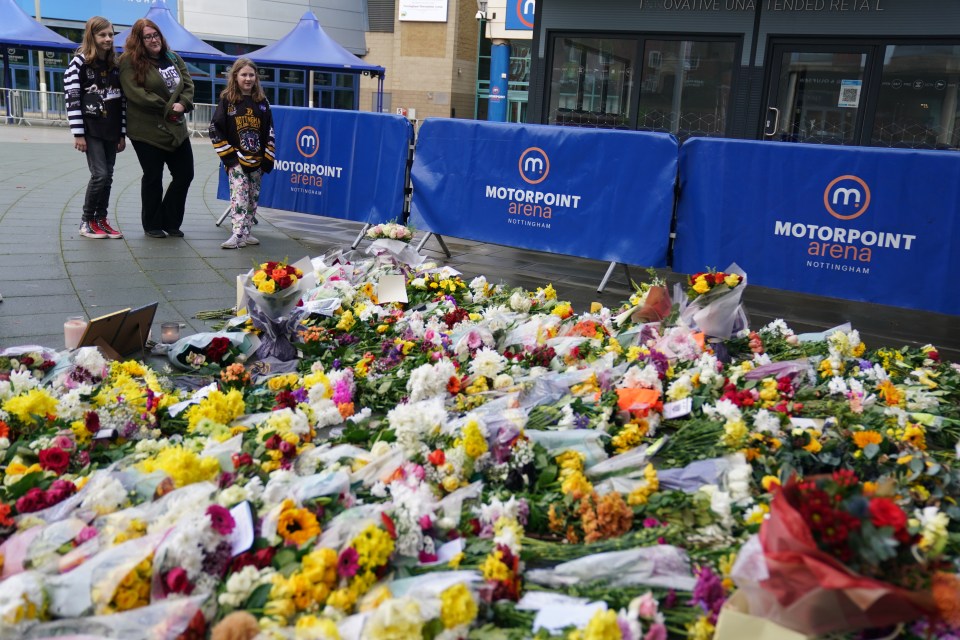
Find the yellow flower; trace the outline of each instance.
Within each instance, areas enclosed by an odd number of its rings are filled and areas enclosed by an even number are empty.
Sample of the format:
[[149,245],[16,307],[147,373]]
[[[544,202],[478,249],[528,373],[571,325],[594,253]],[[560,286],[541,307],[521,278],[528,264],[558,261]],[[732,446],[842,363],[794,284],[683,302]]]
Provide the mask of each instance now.
[[257,284],[257,289],[260,293],[269,294],[275,293],[276,289],[276,285],[274,281],[269,279],[265,279]]
[[919,424],[911,423],[904,430],[902,441],[908,443],[921,450],[926,450],[925,434],[925,430],[923,426]]
[[194,430],[201,421],[206,419],[218,424],[225,426],[245,413],[245,409],[242,392],[234,388],[226,394],[218,390],[214,390],[198,404],[190,406],[186,414],[189,430]]
[[461,582],[441,592],[441,621],[446,629],[451,629],[458,626],[470,624],[476,617],[478,612],[478,606],[469,589]]
[[306,615],[298,618],[295,628],[294,636],[295,640],[340,640],[341,636],[336,625],[332,620],[325,618],[319,618],[313,615]]
[[449,493],[454,491],[460,486],[460,482],[457,476],[449,475],[444,477],[441,483],[445,491]]
[[561,492],[566,495],[570,495],[576,497],[586,495],[593,491],[593,486],[581,471],[575,471],[568,476],[561,484]]
[[502,562],[503,551],[495,550],[486,557],[480,568],[484,579],[488,581],[503,582],[508,581],[511,577],[511,572],[505,563]]
[[817,431],[810,429],[808,432],[810,439],[809,443],[802,448],[811,453],[816,454],[822,450],[822,445],[818,439],[820,435]]
[[470,420],[465,426],[463,430],[463,449],[467,456],[474,459],[478,458],[488,451],[488,447],[487,442],[476,420]]
[[648,463],[644,469],[644,481],[628,495],[627,500],[628,505],[635,506],[646,504],[650,496],[659,490],[659,480],[655,469],[651,463]]
[[700,294],[706,293],[710,290],[710,286],[707,282],[705,276],[701,276],[696,279],[694,284],[692,288],[696,292]]
[[542,290],[545,300],[556,299],[556,292],[552,285],[552,283],[548,284],[546,288]]
[[45,420],[48,415],[55,415],[58,402],[43,389],[33,388],[25,394],[13,397],[4,402],[3,409],[13,415],[21,422],[25,424],[37,424],[38,420]]
[[171,478],[177,488],[216,478],[220,471],[220,466],[218,460],[212,457],[201,457],[197,454],[180,446],[171,446],[162,450],[155,456],[147,459],[137,465],[138,469],[146,473],[161,471]]
[[741,282],[741,277],[736,274],[729,274],[724,278],[724,282],[728,287],[733,288],[737,286]]
[[695,623],[686,625],[688,634],[687,636],[688,640],[712,640],[715,631],[715,627],[706,616],[701,616]]
[[780,486],[781,484],[779,479],[776,476],[768,475],[762,478],[761,482],[762,486],[766,492],[770,492],[774,486]]
[[411,598],[392,599],[382,604],[370,617],[364,627],[363,634],[367,640],[408,640],[422,637],[424,622],[421,613],[419,604]]
[[356,322],[353,312],[348,310],[344,312],[341,316],[336,328],[343,331],[348,331],[352,329]]
[[742,419],[727,421],[724,425],[724,434],[722,437],[723,444],[731,448],[736,449],[742,446],[749,435],[749,431],[746,425]]
[[604,611],[598,610],[590,620],[584,629],[582,635],[582,640],[620,640],[622,636],[618,623],[616,611],[608,609]]
[[262,268],[255,272],[252,278],[252,283],[258,284],[266,280],[267,276],[266,272]]
[[466,555],[462,552],[455,555],[449,560],[448,565],[452,570],[457,570],[464,559]]
[[285,508],[278,517],[277,532],[286,542],[299,546],[304,544],[320,534],[321,530],[319,523],[315,515],[306,509],[300,508]]

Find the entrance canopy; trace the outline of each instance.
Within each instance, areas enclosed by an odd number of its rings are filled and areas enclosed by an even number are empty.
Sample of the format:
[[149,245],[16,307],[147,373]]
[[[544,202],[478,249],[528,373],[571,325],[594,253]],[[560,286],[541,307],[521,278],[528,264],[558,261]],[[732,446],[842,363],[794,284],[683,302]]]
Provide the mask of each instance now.
[[[170,49],[185,59],[229,63],[235,58],[220,51],[198,38],[183,27],[174,17],[168,7],[165,0],[155,0],[144,17],[154,22],[162,33]],[[115,46],[118,50],[122,49],[131,29],[127,29],[115,35]]]
[[0,48],[2,48],[3,68],[3,87],[7,89],[13,87],[9,65],[8,47],[19,47],[46,50],[75,50],[78,45],[41,24],[22,10],[14,0],[0,0],[0,15],[4,16],[0,24]]
[[375,77],[381,76],[386,72],[383,67],[366,63],[351,53],[327,35],[320,25],[319,20],[312,12],[307,11],[296,26],[286,35],[276,42],[251,53],[246,56],[260,64],[277,67],[307,68],[316,70],[338,72],[368,73]]

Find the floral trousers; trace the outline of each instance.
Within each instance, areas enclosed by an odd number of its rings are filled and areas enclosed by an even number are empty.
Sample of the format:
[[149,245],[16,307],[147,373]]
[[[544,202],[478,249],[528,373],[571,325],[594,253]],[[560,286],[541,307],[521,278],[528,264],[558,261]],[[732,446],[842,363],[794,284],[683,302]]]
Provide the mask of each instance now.
[[258,169],[250,173],[246,172],[238,165],[227,169],[230,192],[230,198],[232,213],[232,232],[239,236],[245,236],[249,234],[253,219],[256,214],[262,179],[262,171]]

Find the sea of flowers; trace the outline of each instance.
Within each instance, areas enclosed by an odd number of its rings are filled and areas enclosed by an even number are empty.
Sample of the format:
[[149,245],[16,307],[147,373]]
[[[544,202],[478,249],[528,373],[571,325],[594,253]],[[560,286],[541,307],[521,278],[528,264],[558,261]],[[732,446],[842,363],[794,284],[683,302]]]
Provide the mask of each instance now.
[[[619,307],[575,310],[550,285],[531,291],[499,285],[427,261],[413,266],[388,253],[341,252],[314,259],[291,338],[301,357],[281,373],[229,350],[222,334],[193,339],[190,354],[205,354],[201,372],[104,359],[93,347],[69,352],[7,349],[0,366],[0,637],[39,638],[68,634],[125,638],[264,638],[665,640],[722,638],[723,605],[738,589],[753,604],[771,600],[762,615],[805,634],[847,637],[960,638],[957,550],[960,545],[960,366],[942,361],[935,348],[871,348],[847,325],[819,335],[797,336],[782,320],[720,340],[700,331],[683,308],[700,297],[743,291],[744,279],[738,274],[697,274],[672,297],[654,277]],[[401,273],[406,281],[407,302],[380,303],[379,282]],[[227,334],[254,328],[240,316]]]

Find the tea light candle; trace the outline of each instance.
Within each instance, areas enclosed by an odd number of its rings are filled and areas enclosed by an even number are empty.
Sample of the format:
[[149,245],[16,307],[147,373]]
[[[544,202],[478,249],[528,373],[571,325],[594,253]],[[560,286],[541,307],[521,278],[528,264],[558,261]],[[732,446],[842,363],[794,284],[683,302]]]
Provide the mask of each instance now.
[[180,325],[176,322],[165,322],[161,324],[161,342],[165,344],[171,344],[180,339]]
[[64,324],[64,340],[66,349],[72,350],[77,348],[87,328],[87,319],[83,316],[78,315],[68,317]]

